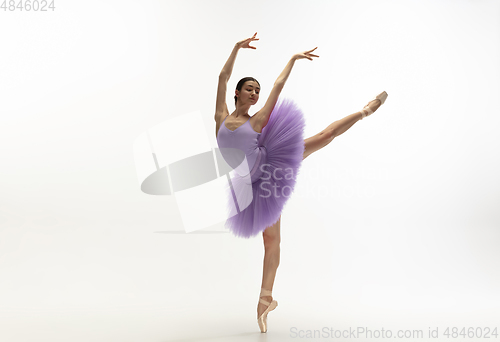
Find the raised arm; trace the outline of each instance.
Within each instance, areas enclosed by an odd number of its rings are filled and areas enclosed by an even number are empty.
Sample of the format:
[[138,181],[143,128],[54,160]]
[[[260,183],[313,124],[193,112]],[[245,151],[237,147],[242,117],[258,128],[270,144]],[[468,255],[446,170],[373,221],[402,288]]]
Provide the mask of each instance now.
[[232,73],[233,67],[239,48],[249,48],[256,49],[255,47],[248,45],[253,41],[260,39],[256,38],[257,32],[252,37],[243,40],[236,43],[219,76],[217,94],[216,104],[215,119],[217,122],[218,117],[224,113],[228,112],[226,101],[227,83]]
[[314,48],[314,49],[293,55],[282,72],[276,80],[264,107],[257,113],[255,114],[259,117],[258,121],[262,123],[261,127],[265,127],[269,121],[270,115],[274,107],[285,84],[291,72],[293,66],[296,60],[306,58],[312,61],[312,57],[320,57],[311,53],[318,48]]

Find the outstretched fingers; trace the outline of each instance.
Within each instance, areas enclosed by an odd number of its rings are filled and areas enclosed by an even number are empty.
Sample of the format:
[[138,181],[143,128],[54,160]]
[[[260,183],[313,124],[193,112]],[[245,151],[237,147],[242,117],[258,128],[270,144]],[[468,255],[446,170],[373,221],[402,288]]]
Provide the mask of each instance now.
[[259,38],[255,38],[257,34],[257,32],[250,38],[248,38],[238,42],[237,45],[241,48],[249,48],[256,49],[256,47],[252,46],[250,46],[250,44],[252,41],[256,41],[260,39]]
[[[307,51],[306,52],[307,55],[310,56],[314,57],[318,57],[320,56],[310,53],[317,49],[317,47],[314,48],[314,49]],[[308,59],[312,60],[312,58],[310,58]]]
[[298,59],[305,58],[309,59],[310,60],[314,60],[310,57],[319,57],[318,55],[314,54],[311,53],[317,49],[317,47],[313,49],[305,51],[296,55],[295,55]]
[[[251,41],[255,41],[259,40],[259,38],[255,38],[257,34],[257,32],[249,39],[248,43],[249,45]],[[249,48],[256,49],[256,47],[248,45]]]

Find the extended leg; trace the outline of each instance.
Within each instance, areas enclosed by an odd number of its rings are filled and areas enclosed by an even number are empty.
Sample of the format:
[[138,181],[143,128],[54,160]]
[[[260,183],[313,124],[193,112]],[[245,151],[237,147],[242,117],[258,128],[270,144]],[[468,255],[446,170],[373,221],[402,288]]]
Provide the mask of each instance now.
[[[277,270],[280,260],[280,227],[281,215],[277,222],[273,225],[265,229],[263,233],[263,238],[265,251],[263,267],[263,275],[261,287],[267,290],[272,290]],[[266,310],[267,306],[259,302],[257,309],[257,318]],[[272,300],[272,296],[261,297],[270,303]]]
[[[329,144],[334,138],[339,136],[346,131],[362,118],[362,114],[361,111],[347,116],[341,119],[334,122],[322,131],[315,135],[304,140],[305,150],[303,155],[303,159],[304,159],[311,154],[319,150]],[[375,100],[368,105],[370,109],[374,111],[379,108],[381,104],[381,100]]]
[[349,129],[355,123],[361,119],[361,112],[357,112],[332,123],[326,128],[317,134],[304,140],[305,150],[303,155],[303,159],[304,159],[314,152],[319,150],[327,145],[336,137],[340,135]]

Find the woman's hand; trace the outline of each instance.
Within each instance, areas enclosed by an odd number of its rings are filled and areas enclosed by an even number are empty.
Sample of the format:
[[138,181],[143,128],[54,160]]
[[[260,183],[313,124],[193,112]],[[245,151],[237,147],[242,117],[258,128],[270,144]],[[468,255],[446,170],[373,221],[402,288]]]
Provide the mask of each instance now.
[[317,49],[317,47],[313,49],[308,51],[305,51],[301,53],[295,54],[292,58],[296,60],[298,59],[302,59],[306,58],[310,60],[312,60],[311,56],[312,57],[318,57],[320,56],[310,53]]
[[251,38],[248,38],[240,41],[235,45],[239,48],[249,48],[256,49],[256,47],[248,45],[253,41],[260,40],[257,38],[255,38],[257,34],[256,32]]

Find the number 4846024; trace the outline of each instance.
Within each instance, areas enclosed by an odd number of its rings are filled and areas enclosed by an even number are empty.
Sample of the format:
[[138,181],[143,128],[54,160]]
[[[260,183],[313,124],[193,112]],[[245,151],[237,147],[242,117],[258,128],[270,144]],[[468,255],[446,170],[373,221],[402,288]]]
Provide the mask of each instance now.
[[1,5],[0,8],[5,11],[44,11],[55,10],[54,0],[47,1],[45,0],[17,0],[19,1],[11,0],[4,0]]

